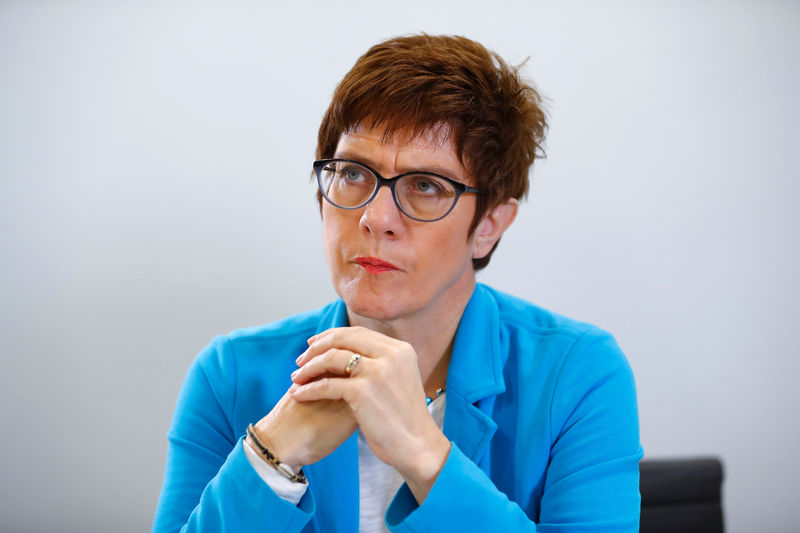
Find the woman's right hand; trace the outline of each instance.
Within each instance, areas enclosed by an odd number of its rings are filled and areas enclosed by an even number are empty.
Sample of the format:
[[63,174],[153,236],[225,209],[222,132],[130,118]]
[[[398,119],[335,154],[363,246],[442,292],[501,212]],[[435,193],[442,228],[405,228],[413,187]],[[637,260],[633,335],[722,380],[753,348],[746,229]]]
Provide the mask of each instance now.
[[[269,448],[278,459],[296,471],[302,466],[314,463],[330,454],[346,440],[357,429],[357,424],[346,402],[339,400],[325,400],[301,403],[293,399],[290,393],[297,386],[293,384],[272,410],[255,425],[256,434],[265,446]],[[258,448],[248,438],[248,443],[254,450]]]

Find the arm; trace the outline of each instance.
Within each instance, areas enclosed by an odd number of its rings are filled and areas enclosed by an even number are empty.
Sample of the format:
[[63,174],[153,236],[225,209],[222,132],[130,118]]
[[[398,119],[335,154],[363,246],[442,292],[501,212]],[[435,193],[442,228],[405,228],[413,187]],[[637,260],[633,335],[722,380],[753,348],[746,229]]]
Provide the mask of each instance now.
[[203,350],[190,368],[181,391],[168,437],[169,443],[164,481],[153,527],[153,532],[190,531],[236,531],[249,530],[294,532],[302,529],[314,513],[314,502],[311,494],[307,493],[296,506],[280,498],[259,476],[248,461],[241,442],[231,425],[235,394],[236,372],[233,355],[226,340],[219,337]]
[[559,370],[551,408],[551,430],[553,438],[540,515],[540,524],[549,524],[547,531],[563,531],[565,526],[557,524],[580,523],[585,531],[621,531],[638,532],[640,507],[638,463],[643,454],[639,439],[638,411],[634,378],[628,362],[615,341],[608,333],[595,331],[580,337]]
[[254,449],[248,439],[245,439],[243,448],[249,462],[264,482],[268,484],[276,494],[285,500],[297,505],[302,497],[305,493],[308,487],[307,481],[303,482],[299,482],[293,481],[281,474],[273,466],[263,459],[263,455],[258,451]]
[[[462,531],[619,532],[637,532],[639,515],[638,462],[642,455],[638,435],[638,421],[634,382],[629,366],[613,339],[607,335],[590,334],[580,338],[554,374],[554,386],[549,407],[550,419],[549,457],[538,514],[525,497],[516,496],[518,501],[513,501],[496,487],[492,479],[453,444],[449,455],[425,501],[419,506],[406,485],[399,492],[387,511],[387,522],[393,532],[425,531],[434,523],[437,531]],[[516,432],[513,450],[508,450],[508,456],[524,456],[529,438],[521,427]],[[514,472],[516,486],[530,487],[539,481],[534,474],[523,470]],[[524,383],[520,383],[520,402],[526,401]]]

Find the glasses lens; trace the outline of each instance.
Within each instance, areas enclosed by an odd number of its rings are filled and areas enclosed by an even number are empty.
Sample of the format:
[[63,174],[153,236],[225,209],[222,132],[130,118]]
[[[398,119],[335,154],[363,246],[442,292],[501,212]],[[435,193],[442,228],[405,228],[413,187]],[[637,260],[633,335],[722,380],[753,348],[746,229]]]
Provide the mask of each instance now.
[[454,186],[449,182],[436,176],[424,174],[413,174],[401,178],[396,185],[397,200],[405,212],[412,217],[421,220],[433,220],[444,216],[451,208],[456,200],[457,196]]
[[332,161],[321,167],[318,172],[322,192],[331,203],[340,207],[349,208],[356,207],[366,202],[374,190],[377,181],[373,173],[368,169],[359,164],[343,161]]

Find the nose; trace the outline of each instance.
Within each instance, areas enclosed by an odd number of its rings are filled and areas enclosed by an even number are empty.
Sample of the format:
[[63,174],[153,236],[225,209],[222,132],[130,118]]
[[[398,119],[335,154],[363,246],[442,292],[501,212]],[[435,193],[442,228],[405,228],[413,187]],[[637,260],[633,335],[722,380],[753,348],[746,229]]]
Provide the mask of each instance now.
[[381,186],[372,200],[366,207],[360,219],[359,224],[362,230],[377,236],[384,235],[396,236],[402,228],[403,222],[402,218],[403,216],[394,200],[390,187],[386,186]]

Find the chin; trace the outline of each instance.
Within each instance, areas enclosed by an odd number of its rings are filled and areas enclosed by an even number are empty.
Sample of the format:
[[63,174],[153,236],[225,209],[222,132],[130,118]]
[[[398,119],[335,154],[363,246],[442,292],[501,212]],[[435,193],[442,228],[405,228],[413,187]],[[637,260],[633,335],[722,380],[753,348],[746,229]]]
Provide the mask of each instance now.
[[370,296],[366,298],[355,295],[342,298],[350,312],[362,317],[375,320],[385,321],[397,318],[402,314],[395,302],[390,302],[391,298]]
[[364,288],[357,283],[347,283],[342,286],[336,287],[336,291],[347,307],[348,311],[364,318],[382,321],[387,321],[404,316],[408,312],[403,310],[404,306],[395,295]]

